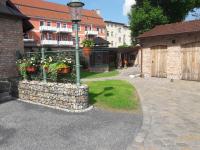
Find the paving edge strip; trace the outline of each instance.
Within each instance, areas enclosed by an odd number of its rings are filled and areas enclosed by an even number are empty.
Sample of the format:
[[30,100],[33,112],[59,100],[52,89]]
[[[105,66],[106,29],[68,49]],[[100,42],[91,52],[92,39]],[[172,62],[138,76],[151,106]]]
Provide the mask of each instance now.
[[151,108],[147,107],[144,105],[143,104],[143,103],[145,100],[142,95],[139,89],[134,83],[134,82],[129,79],[127,81],[133,85],[134,85],[134,86],[137,90],[137,92],[139,96],[142,109],[143,113],[143,121],[142,125],[133,141],[127,148],[127,150],[131,150],[135,149],[139,150],[145,148],[143,147],[144,145],[144,141],[146,137],[147,137],[151,127],[152,118],[151,113]]
[[88,108],[81,110],[72,110],[61,108],[57,106],[50,106],[42,104],[37,103],[30,101],[23,100],[21,99],[16,99],[19,101],[32,104],[46,107],[54,109],[63,111],[73,113],[82,113],[87,112],[93,109],[95,107],[93,106],[89,106]]

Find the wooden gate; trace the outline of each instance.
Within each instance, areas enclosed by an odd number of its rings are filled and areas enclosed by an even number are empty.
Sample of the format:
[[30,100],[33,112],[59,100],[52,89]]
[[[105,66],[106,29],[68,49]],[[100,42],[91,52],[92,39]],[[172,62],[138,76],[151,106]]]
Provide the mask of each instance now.
[[167,46],[155,46],[151,48],[152,59],[152,63],[151,72],[152,77],[166,78],[167,76]]
[[183,45],[182,48],[182,78],[183,80],[187,80],[200,81],[200,42],[194,42],[196,43],[191,43]]

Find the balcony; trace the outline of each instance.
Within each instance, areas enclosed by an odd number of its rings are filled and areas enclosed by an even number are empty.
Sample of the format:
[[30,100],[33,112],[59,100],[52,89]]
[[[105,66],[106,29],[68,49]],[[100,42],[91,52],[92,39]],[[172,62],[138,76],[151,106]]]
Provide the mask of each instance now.
[[24,38],[23,41],[26,42],[34,42],[34,39],[30,39]]
[[88,35],[98,35],[98,31],[94,31],[92,30],[90,31],[85,31],[85,34]]
[[58,41],[56,40],[41,40],[41,45],[57,45],[58,43]]
[[60,46],[73,46],[74,42],[73,44],[73,41],[60,41],[58,42]]
[[57,30],[57,28],[56,27],[48,26],[40,26],[39,29],[41,32],[44,31],[56,32]]
[[57,28],[57,32],[62,33],[72,33],[72,28]]

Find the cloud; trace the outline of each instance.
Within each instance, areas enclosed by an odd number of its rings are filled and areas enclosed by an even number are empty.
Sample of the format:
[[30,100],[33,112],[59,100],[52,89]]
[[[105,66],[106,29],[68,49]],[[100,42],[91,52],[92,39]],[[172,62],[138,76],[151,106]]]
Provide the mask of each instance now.
[[126,16],[127,16],[131,9],[131,6],[137,3],[136,2],[135,0],[126,0],[124,1],[123,10],[123,15]]

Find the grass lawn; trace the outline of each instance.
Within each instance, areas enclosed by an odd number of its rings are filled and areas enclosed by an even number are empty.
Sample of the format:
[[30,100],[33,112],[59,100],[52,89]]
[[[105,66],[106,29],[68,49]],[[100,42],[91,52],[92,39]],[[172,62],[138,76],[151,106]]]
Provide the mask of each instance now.
[[115,70],[113,71],[100,73],[85,71],[81,71],[81,78],[95,78],[110,77],[115,76],[119,74],[119,72]]
[[139,103],[136,91],[134,87],[132,85],[125,81],[117,80],[109,80],[105,81],[93,81],[85,83],[89,86],[89,90],[90,104],[92,104],[98,107],[107,109],[116,110],[128,111],[137,110],[139,105]]

